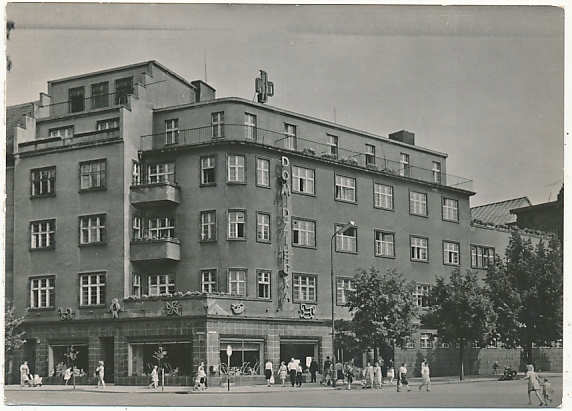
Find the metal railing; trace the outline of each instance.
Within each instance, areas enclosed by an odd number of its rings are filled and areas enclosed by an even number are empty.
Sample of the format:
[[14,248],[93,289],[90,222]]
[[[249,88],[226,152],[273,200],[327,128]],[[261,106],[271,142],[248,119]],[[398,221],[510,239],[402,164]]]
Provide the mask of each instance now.
[[198,128],[173,131],[150,135],[141,136],[141,148],[142,152],[230,141],[248,142],[292,151],[302,154],[316,157],[343,164],[365,168],[371,170],[459,189],[472,191],[472,180],[415,166],[405,165],[399,162],[333,146],[313,140],[297,137],[293,138],[286,136],[282,133],[244,125],[225,124],[217,126],[209,126]]
[[123,107],[130,108],[131,103],[130,99],[135,92],[131,91],[127,92],[112,93],[88,97],[80,97],[62,102],[49,104],[44,106],[40,106],[40,109],[47,109],[47,116],[52,117],[57,117],[87,112],[104,108]]
[[75,134],[74,136],[68,138],[52,137],[41,138],[31,141],[25,142],[18,144],[18,153],[27,153],[39,150],[51,149],[67,147],[73,147],[111,140],[117,139],[121,137],[120,130],[118,127],[113,129],[109,129]]

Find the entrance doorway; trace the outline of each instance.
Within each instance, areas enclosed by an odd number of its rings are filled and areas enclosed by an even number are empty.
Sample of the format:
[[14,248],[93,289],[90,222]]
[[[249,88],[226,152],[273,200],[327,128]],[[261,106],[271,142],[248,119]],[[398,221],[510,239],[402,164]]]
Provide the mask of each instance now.
[[105,371],[104,378],[106,382],[110,383],[114,383],[114,337],[101,337],[100,341],[103,352],[104,370]]
[[299,360],[304,368],[308,367],[307,358],[312,357],[319,362],[318,355],[318,340],[282,340],[280,346],[280,361],[284,361],[287,365],[292,358]]

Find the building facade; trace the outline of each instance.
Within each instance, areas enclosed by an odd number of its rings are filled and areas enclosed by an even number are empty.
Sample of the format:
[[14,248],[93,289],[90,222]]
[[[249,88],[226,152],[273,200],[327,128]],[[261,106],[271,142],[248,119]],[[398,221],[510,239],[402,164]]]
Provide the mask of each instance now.
[[[105,362],[107,380],[120,384],[141,384],[161,356],[172,384],[189,384],[198,364],[205,362],[212,382],[224,375],[229,364],[236,374],[261,376],[264,360],[278,361],[313,357],[321,361],[332,354],[331,317],[350,319],[343,302],[355,268],[396,269],[417,283],[417,301],[422,307],[434,277],[448,275],[452,269],[484,268],[484,252],[503,247],[485,235],[476,241],[470,211],[471,181],[446,174],[446,154],[418,147],[413,133],[399,131],[386,138],[240,98],[215,98],[215,90],[203,81],[189,82],[154,61],[48,82],[48,94],[41,94],[38,102],[10,108],[8,170],[6,296],[20,314],[27,309],[24,327],[27,341],[15,360],[27,359],[36,373],[57,377],[68,362],[70,345],[78,352],[74,365],[90,376],[100,359]],[[410,350],[392,353],[396,362],[434,347],[434,332],[421,330]],[[439,373],[455,373],[454,360],[443,361]],[[348,230],[334,234],[351,221]]]

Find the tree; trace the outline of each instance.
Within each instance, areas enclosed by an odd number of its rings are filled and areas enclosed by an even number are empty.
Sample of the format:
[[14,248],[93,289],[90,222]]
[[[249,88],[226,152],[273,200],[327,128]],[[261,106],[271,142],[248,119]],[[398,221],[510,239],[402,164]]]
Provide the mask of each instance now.
[[[6,40],[9,40],[11,31],[15,29],[15,23],[11,20],[7,20],[6,23]],[[12,61],[8,55],[6,57],[7,61],[6,62],[7,71],[10,71],[12,66]]]
[[28,310],[25,311],[23,316],[19,317],[16,316],[14,307],[10,305],[11,306],[6,306],[5,313],[5,359],[7,364],[6,371],[10,373],[13,366],[12,353],[26,343],[26,341],[23,337],[26,332],[18,330],[24,319]]
[[71,365],[73,384],[74,389],[76,389],[75,368],[75,360],[76,360],[79,353],[79,351],[75,350],[74,346],[72,345],[67,347],[67,352],[68,353],[64,354],[68,359],[69,363],[66,366],[66,368],[70,366]]
[[371,348],[382,349],[394,344],[402,348],[410,336],[416,332],[418,326],[415,322],[419,314],[419,309],[413,298],[414,283],[405,280],[404,276],[392,270],[382,273],[371,266],[369,270],[357,269],[352,281],[353,290],[348,290],[347,305],[349,312],[353,314],[351,322],[351,330],[355,337],[356,343],[363,349]]
[[424,325],[438,330],[439,337],[450,342],[456,341],[460,343],[459,357],[460,361],[460,379],[464,380],[464,349],[467,342],[476,341],[480,343],[488,342],[494,331],[496,316],[492,303],[480,284],[476,273],[468,270],[464,276],[458,268],[451,273],[448,284],[442,277],[436,279],[436,284],[431,290],[428,296],[429,309],[421,318]]
[[506,348],[524,347],[525,362],[533,364],[532,344],[540,346],[550,345],[554,341],[562,338],[563,318],[563,285],[562,252],[558,240],[554,237],[549,240],[547,248],[541,240],[535,248],[530,239],[524,240],[516,230],[512,235],[503,260],[498,258],[493,266],[489,267],[485,280],[488,293],[498,315],[496,326],[499,339]]

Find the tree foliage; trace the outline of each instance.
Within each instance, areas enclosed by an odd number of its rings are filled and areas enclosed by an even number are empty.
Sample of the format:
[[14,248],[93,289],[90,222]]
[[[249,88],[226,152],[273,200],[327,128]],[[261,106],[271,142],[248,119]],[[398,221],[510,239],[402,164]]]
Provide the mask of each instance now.
[[26,341],[23,337],[25,333],[24,331],[19,331],[20,326],[24,320],[26,312],[22,317],[17,317],[15,313],[15,308],[12,306],[7,306],[5,310],[5,351],[8,356],[12,351],[16,350],[26,343]]

